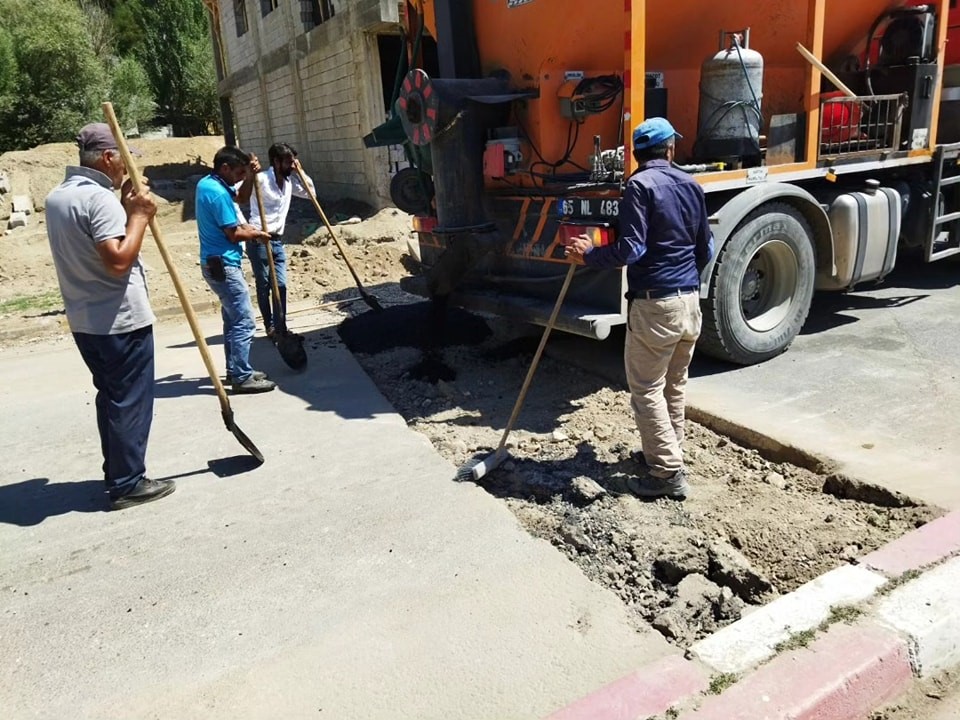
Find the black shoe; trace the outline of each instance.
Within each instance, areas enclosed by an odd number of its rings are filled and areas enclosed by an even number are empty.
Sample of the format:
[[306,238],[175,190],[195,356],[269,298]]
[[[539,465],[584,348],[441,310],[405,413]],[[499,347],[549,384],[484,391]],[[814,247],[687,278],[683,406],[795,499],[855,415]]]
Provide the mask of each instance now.
[[242,383],[233,382],[232,387],[233,393],[244,394],[252,394],[272,391],[276,386],[275,382],[265,379],[257,379],[252,376]]
[[641,450],[635,450],[630,453],[630,456],[633,461],[640,466],[645,469],[648,467],[644,454]]
[[[257,380],[263,380],[270,379],[266,372],[259,371],[253,371],[252,375],[251,377]],[[231,375],[227,374],[224,379],[223,383],[226,385],[231,385],[235,384],[233,379]]]
[[266,330],[266,336],[271,342],[276,343],[276,331],[275,327],[271,326]]
[[171,480],[153,480],[144,476],[128,494],[110,500],[110,506],[112,510],[120,510],[157,500],[173,493],[176,487],[175,482]]
[[675,500],[684,500],[690,492],[690,487],[687,481],[687,475],[685,470],[681,469],[668,478],[659,478],[648,474],[640,476],[629,476],[626,483],[629,490],[638,497],[645,499],[654,499],[665,497]]

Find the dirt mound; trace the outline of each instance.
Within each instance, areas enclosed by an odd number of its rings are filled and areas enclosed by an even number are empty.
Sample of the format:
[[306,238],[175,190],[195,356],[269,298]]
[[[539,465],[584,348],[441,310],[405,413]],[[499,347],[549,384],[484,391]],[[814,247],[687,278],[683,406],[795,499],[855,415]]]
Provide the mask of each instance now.
[[[55,143],[39,146],[29,150],[8,152],[0,155],[0,175],[6,175],[10,181],[11,192],[0,196],[0,221],[6,220],[10,214],[12,195],[29,195],[36,212],[42,211],[45,196],[63,180],[65,167],[77,164],[77,146],[73,143]],[[223,146],[224,140],[222,136],[203,136],[192,138],[169,138],[149,140],[138,139],[130,142],[141,155],[135,159],[146,177],[159,180],[187,177],[198,172],[207,172],[215,153]]]
[[[0,344],[25,342],[68,332],[47,241],[42,209],[44,198],[62,179],[65,167],[76,163],[76,147],[71,143],[60,143],[0,155],[0,173],[7,173],[13,192],[0,196],[0,223],[9,213],[11,195],[29,194],[37,210],[29,218],[28,226],[0,235]],[[151,181],[158,204],[158,219],[166,244],[190,300],[199,312],[216,311],[218,304],[199,273],[199,244],[192,204],[196,181],[206,173],[215,153],[223,144],[223,137],[134,139],[132,144],[141,154],[137,163]],[[284,232],[289,260],[288,293],[291,302],[308,299],[318,302],[349,295],[355,285],[340,254],[336,251],[311,202],[297,198]],[[401,261],[412,233],[410,216],[390,207],[377,213],[356,201],[332,201],[324,208],[332,221],[354,217],[343,212],[362,211],[360,223],[334,226],[364,284],[374,287],[394,284],[405,272]],[[178,300],[154,241],[147,239],[142,250],[154,309],[160,318],[183,323]]]
[[[642,502],[628,493],[625,478],[640,471],[632,453],[640,447],[627,392],[578,367],[546,357],[541,364],[511,440],[513,458],[481,480],[482,487],[508,504],[528,532],[553,544],[592,579],[616,593],[641,622],[651,624],[673,642],[684,647],[739,618],[746,607],[759,605],[928,521],[939,513],[927,507],[874,505],[825,493],[826,477],[790,464],[772,461],[701,426],[689,422],[685,450],[694,494],[683,504],[670,501]],[[490,452],[499,440],[538,338],[504,343],[494,335],[479,345],[447,347],[440,360],[453,371],[436,385],[421,379],[422,352],[401,342],[394,348],[358,355],[362,366],[412,427],[427,436],[443,456],[459,467]]]

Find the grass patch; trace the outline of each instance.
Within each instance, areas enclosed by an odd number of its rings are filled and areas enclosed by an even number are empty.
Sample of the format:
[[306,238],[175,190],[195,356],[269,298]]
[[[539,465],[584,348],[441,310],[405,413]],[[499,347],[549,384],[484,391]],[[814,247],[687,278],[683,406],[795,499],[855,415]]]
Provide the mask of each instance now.
[[0,314],[21,313],[31,310],[44,311],[62,307],[62,299],[59,291],[51,291],[35,295],[23,296],[14,298],[0,302]]
[[731,686],[736,683],[739,678],[735,673],[722,673],[711,678],[708,690],[709,693],[715,695],[719,695]]
[[863,610],[858,607],[850,605],[844,606],[833,606],[830,610],[830,614],[821,626],[824,630],[825,627],[833,624],[842,622],[848,624],[852,623],[863,614]]
[[807,629],[792,634],[785,640],[777,644],[774,649],[778,654],[783,652],[803,648],[808,646],[816,636],[817,629]]

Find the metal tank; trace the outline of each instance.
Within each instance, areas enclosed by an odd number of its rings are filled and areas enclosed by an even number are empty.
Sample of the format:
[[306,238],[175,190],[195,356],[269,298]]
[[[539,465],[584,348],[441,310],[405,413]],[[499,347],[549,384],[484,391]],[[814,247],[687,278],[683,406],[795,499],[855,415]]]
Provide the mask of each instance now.
[[749,48],[750,29],[733,32],[720,31],[720,51],[703,63],[701,73],[698,135],[693,149],[696,159],[703,161],[725,161],[734,165],[758,165],[761,159],[760,140],[761,107],[764,63],[761,54]]

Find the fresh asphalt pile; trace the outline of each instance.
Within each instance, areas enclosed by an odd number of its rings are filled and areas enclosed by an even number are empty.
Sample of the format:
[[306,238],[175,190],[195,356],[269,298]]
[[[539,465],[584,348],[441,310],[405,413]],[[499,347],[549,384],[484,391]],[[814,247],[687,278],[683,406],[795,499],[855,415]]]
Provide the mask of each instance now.
[[[593,580],[615,592],[643,624],[650,624],[679,646],[687,645],[738,619],[747,606],[760,605],[938,516],[939,511],[790,464],[772,461],[695,423],[689,423],[685,450],[695,494],[685,502],[643,502],[626,493],[625,478],[637,468],[630,454],[639,447],[627,392],[584,370],[544,358],[510,441],[514,458],[481,480],[484,489],[505,502],[528,532],[553,544]],[[497,444],[537,342],[537,337],[508,341],[498,338],[481,318],[457,310],[448,318],[446,344],[437,353],[422,353],[428,315],[425,302],[390,306],[385,313],[365,312],[345,320],[339,333],[371,377],[412,428],[426,435],[455,468],[489,452]]]

